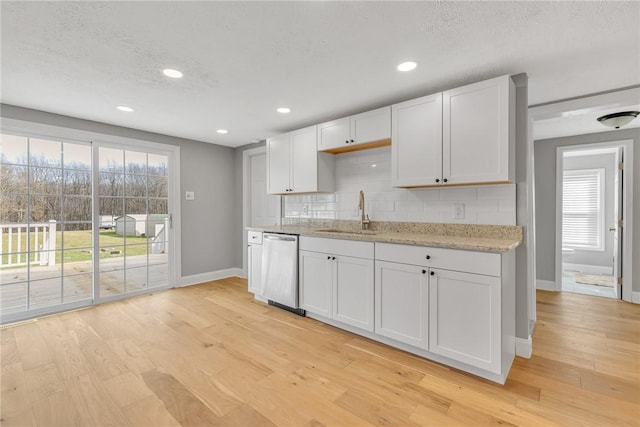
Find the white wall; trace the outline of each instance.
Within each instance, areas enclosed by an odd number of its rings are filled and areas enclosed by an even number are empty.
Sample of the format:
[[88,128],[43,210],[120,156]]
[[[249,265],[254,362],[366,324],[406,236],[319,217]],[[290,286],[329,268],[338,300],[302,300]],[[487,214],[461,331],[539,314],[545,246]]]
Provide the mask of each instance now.
[[[393,188],[391,181],[391,147],[378,148],[336,155],[335,160],[335,192],[327,194],[288,195],[284,197],[284,218],[301,218],[357,220],[361,217],[358,210],[359,190],[365,191],[365,209],[371,220],[376,221],[465,223],[512,225],[516,225],[515,184],[454,188],[442,188],[411,189]],[[465,208],[465,219],[453,219],[453,203],[463,203]]]

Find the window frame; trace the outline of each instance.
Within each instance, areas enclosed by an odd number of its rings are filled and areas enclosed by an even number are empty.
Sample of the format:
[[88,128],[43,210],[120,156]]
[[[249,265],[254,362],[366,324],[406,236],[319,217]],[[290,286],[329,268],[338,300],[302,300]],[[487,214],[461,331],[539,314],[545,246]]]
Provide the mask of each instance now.
[[[562,230],[562,246],[564,247],[582,251],[590,251],[605,252],[605,168],[584,168],[582,169],[567,169],[563,170],[562,189],[562,208],[561,212]],[[565,225],[565,198],[567,194],[564,187],[566,175],[585,175],[588,174],[597,176],[598,188],[597,200],[598,204],[597,212],[596,239],[596,243],[588,245],[584,245],[566,242],[565,235],[567,228]]]

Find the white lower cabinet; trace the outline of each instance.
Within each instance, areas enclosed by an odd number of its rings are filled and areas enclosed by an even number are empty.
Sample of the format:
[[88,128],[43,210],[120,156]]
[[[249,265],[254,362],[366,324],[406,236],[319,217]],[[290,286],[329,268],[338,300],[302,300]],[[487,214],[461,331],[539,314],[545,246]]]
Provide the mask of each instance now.
[[250,231],[248,233],[248,254],[247,258],[248,274],[248,288],[249,292],[259,295],[261,291],[262,251],[262,232]]
[[248,247],[248,291],[258,295],[261,291],[262,254],[262,245],[249,244]]
[[301,307],[307,311],[313,313],[328,317],[332,317],[333,309],[333,280],[334,282],[333,262],[330,255],[315,252],[299,250],[299,279],[300,287]]
[[375,243],[375,260],[373,243],[301,236],[299,242],[299,270],[301,305],[309,314],[329,323],[500,383],[504,383],[515,354],[515,256],[513,251],[503,254],[385,243]]
[[474,373],[503,384],[515,354],[515,296],[514,251],[504,254],[382,243],[376,243],[375,278],[375,333],[426,351],[417,353]]
[[333,300],[333,319],[369,331],[374,331],[374,312],[373,307],[374,295],[373,260],[337,255],[334,266],[336,270]]
[[467,364],[499,374],[501,369],[501,279],[496,277],[437,269],[432,269],[429,278],[429,351]]
[[301,298],[301,307],[308,312],[332,319],[368,331],[373,332],[373,290],[374,286],[373,269],[373,243],[306,237],[302,236],[300,240],[299,263],[299,279]]
[[428,349],[429,295],[427,269],[412,265],[381,261],[375,261],[375,333],[423,349]]

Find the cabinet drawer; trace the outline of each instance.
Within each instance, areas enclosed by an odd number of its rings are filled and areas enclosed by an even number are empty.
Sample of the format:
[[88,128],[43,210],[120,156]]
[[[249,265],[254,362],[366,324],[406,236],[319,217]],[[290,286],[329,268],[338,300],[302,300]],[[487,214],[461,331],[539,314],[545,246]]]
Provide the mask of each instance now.
[[371,242],[367,242],[346,240],[334,239],[320,238],[301,236],[299,240],[299,249],[302,250],[338,255],[348,256],[360,258],[373,259],[374,249],[374,244]]
[[450,249],[382,243],[375,243],[375,259],[379,260],[437,268],[494,276],[501,276],[501,254]]
[[247,240],[249,244],[262,244],[262,232],[256,231],[248,231],[248,238]]

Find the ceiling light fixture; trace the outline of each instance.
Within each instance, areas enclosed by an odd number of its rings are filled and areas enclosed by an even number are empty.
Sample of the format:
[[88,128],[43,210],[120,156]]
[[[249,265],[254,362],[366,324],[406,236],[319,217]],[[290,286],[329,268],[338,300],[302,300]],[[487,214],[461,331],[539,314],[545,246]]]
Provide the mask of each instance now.
[[119,110],[125,112],[132,112],[135,110],[132,108],[127,106],[123,106],[122,105],[115,107]]
[[287,114],[291,112],[291,109],[287,107],[280,107],[275,110],[279,113],[283,114]]
[[598,118],[597,117],[597,121],[606,126],[611,127],[618,129],[623,126],[627,125],[639,115],[640,115],[640,112],[636,111],[627,111],[625,112],[619,112],[605,115]]
[[218,129],[216,132],[220,134],[227,134],[228,132],[227,130],[223,129]]
[[177,70],[168,68],[163,70],[163,74],[168,77],[177,79],[183,77],[183,73]]
[[398,71],[405,72],[413,70],[417,67],[417,63],[412,61],[407,61],[409,62],[404,62],[398,65],[397,68]]

